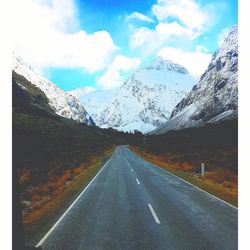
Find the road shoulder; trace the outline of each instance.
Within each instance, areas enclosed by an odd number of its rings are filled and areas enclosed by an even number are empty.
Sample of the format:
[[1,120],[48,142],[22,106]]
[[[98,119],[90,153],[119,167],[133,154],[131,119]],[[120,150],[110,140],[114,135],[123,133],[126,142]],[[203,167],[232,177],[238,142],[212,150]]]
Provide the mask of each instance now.
[[208,182],[201,178],[190,174],[180,170],[175,169],[165,162],[157,161],[149,154],[142,151],[137,148],[133,147],[128,148],[138,156],[158,167],[164,170],[178,178],[205,192],[224,202],[229,204],[236,208],[237,208],[238,204],[238,195],[224,188],[220,185],[214,183]]
[[60,196],[56,197],[50,202],[44,206],[38,219],[33,222],[24,225],[25,235],[25,240],[27,245],[32,246],[36,245],[59,219],[77,198],[98,173],[104,165],[108,160],[113,152],[112,151],[109,155],[105,155],[101,156],[96,163],[92,165],[87,168],[76,178],[70,183],[66,186],[64,192]]

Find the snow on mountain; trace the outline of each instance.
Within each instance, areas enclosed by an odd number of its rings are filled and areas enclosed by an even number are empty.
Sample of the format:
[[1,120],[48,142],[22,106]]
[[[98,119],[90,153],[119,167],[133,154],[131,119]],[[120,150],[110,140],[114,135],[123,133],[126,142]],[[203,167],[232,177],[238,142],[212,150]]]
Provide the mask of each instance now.
[[190,74],[185,68],[168,60],[158,57],[149,65],[140,69],[127,79],[123,85],[118,89],[116,93],[102,112],[95,117],[95,121],[98,126],[105,128],[110,127],[122,131],[132,131],[137,130],[145,133],[159,126],[169,118],[173,109],[177,103],[181,100],[197,81],[195,77]]
[[73,90],[68,93],[70,93],[78,98],[82,105],[84,106],[95,122],[98,121],[98,120],[101,115],[101,114],[116,93],[118,89],[110,90],[102,90],[90,91],[86,91],[86,87],[82,88],[80,88]]
[[85,86],[87,87],[83,87],[71,90],[72,91],[66,91],[70,94],[76,97],[80,100],[80,98],[86,94],[96,91],[94,90],[96,89],[90,86]]
[[154,87],[157,85],[164,85],[168,87],[177,91],[184,91],[186,92],[191,90],[192,86],[196,83],[195,76],[191,75],[184,67],[169,60],[166,60],[161,57],[157,57],[151,64],[135,72],[134,77],[137,80],[141,82],[149,87]]
[[214,54],[210,63],[207,69],[201,77],[198,84],[194,86],[187,96],[178,103],[174,109],[169,120],[157,129],[151,132],[153,134],[159,134],[164,133],[170,130],[176,130],[189,127],[194,127],[203,125],[206,123],[215,123],[227,119],[237,117],[238,113],[238,39],[237,41],[238,33],[238,27],[234,26],[229,34],[225,39],[218,51]]
[[16,73],[25,77],[29,81],[41,89],[49,99],[49,104],[55,112],[57,114],[63,117],[70,118],[79,122],[88,124],[89,125],[95,125],[91,117],[80,103],[76,97],[64,91],[58,87],[53,83],[44,78],[34,71],[31,66],[29,66],[23,62],[21,58],[13,54],[13,69]]

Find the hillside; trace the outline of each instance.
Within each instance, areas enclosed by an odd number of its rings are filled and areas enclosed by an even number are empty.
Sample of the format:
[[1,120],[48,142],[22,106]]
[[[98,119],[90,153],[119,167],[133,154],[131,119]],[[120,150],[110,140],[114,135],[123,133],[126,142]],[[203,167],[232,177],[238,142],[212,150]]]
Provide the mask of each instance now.
[[154,134],[160,134],[165,133],[170,130],[176,130],[191,127],[196,127],[201,126],[207,123],[216,123],[223,120],[236,118],[238,115],[238,39],[238,27],[234,26],[229,34],[225,39],[220,48],[214,54],[210,63],[206,71],[202,75],[198,84],[194,86],[190,92],[176,105],[172,112],[170,119],[155,130],[149,133]]
[[48,103],[48,99],[44,93],[38,88],[32,84],[23,77],[13,72],[13,153],[15,156],[14,163],[14,167],[18,169],[23,168],[37,168],[44,172],[49,168],[52,161],[57,161],[61,168],[71,168],[83,161],[87,161],[88,157],[103,150],[105,147],[109,147],[114,143],[126,143],[125,137],[129,135],[113,130],[103,129],[82,124],[76,123],[75,121],[58,116],[51,108]]
[[13,62],[13,69],[17,74],[21,75],[27,79],[30,83],[41,89],[48,99],[48,103],[54,111],[58,115],[63,117],[72,119],[78,122],[83,123],[90,125],[95,125],[92,119],[78,100],[75,96],[71,95],[64,91],[52,82],[43,77],[38,73],[30,66],[24,62],[21,58],[13,54],[12,58]]
[[[56,219],[67,206],[95,174],[108,158],[117,144],[127,144],[130,139],[132,139],[131,135],[126,134],[110,129],[103,129],[76,122],[76,121],[59,116],[51,107],[48,99],[42,90],[32,84],[23,77],[13,72],[13,179],[18,178],[18,186],[15,184],[13,189],[15,209],[19,209],[18,193],[20,193],[26,241],[30,244],[34,244]],[[16,217],[19,212],[14,212]]]

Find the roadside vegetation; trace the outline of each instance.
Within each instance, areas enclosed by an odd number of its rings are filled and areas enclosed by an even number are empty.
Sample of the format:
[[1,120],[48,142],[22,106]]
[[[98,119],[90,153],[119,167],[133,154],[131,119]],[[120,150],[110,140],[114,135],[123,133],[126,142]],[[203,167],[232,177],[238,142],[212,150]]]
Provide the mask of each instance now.
[[[48,181],[41,183],[36,187],[30,185],[22,195],[23,221],[24,225],[26,242],[31,245],[35,244],[45,235],[48,230],[59,218],[78,196],[96,174],[110,157],[115,147],[106,148],[103,153],[91,157],[89,163],[84,165],[84,164],[70,170],[66,170],[61,176],[56,176],[49,172],[49,177]],[[22,181],[24,176],[21,172],[19,180],[21,186],[23,185]],[[27,197],[30,201],[27,207]]]
[[[132,135],[126,133],[122,133],[112,129],[101,129],[97,127],[91,127],[56,115],[49,105],[48,100],[42,91],[33,85],[21,76],[13,73],[13,168],[14,194],[16,195],[13,199],[21,199],[21,204],[26,242],[34,244],[46,231],[67,208],[71,203],[98,171],[112,153],[116,145],[123,144],[127,144]],[[14,200],[15,204],[19,204],[19,200]],[[14,183],[17,175],[18,183]]]
[[[133,134],[119,132],[112,129],[102,129],[85,125],[56,115],[50,106],[47,98],[41,90],[33,85],[23,77],[13,72],[13,191],[13,204],[21,204],[23,224],[27,242],[32,245],[38,242],[96,174],[109,158],[117,145],[129,144],[134,152],[153,163],[213,194],[237,206],[238,173],[237,160],[237,120],[224,122],[216,125],[210,125],[196,129],[186,129],[179,131],[171,131],[164,135],[144,135],[137,131]],[[203,161],[205,165],[206,171],[204,178],[200,176],[200,166]]]
[[59,198],[65,201],[65,195],[69,192],[75,196],[74,193],[82,189],[89,180],[89,177],[96,173],[105,161],[104,160],[108,159],[111,155],[113,151],[114,147],[110,147],[112,148],[107,149],[101,154],[93,156],[89,159],[89,163],[81,164],[77,167],[65,170],[60,174],[55,173],[53,168],[50,169],[48,173],[48,179],[45,181],[40,183],[36,186],[30,185],[29,183],[34,181],[32,180],[36,178],[36,172],[24,169],[19,172],[19,185],[23,187],[27,186],[22,193],[23,218],[23,222],[26,224],[32,223],[41,218],[46,212],[47,208],[55,205],[55,200]]
[[[208,125],[204,127],[192,129],[186,129],[179,131],[171,131],[164,135],[147,136],[141,140],[141,143],[134,144],[131,148],[133,151],[147,160],[190,182],[224,200],[236,206],[238,202],[238,122],[236,119],[229,121],[225,121],[219,124],[212,125]],[[201,177],[201,163],[205,163],[205,175]]]

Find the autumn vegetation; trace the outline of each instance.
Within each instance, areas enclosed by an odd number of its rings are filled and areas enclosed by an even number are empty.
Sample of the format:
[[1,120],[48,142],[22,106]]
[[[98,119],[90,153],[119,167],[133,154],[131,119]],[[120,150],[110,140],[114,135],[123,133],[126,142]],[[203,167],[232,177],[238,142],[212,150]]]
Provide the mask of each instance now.
[[[210,125],[195,129],[186,129],[179,131],[171,131],[164,135],[144,135],[137,131],[133,134],[119,132],[113,129],[103,129],[80,124],[72,120],[57,116],[48,103],[48,99],[40,89],[30,83],[23,77],[13,72],[13,184],[14,196],[13,201],[18,205],[20,196],[21,201],[23,220],[25,226],[26,240],[33,243],[38,240],[36,233],[45,234],[48,229],[59,217],[78,195],[104,164],[112,153],[116,145],[127,144],[131,145],[131,149],[145,159],[154,163],[206,190],[236,205],[237,201],[238,159],[237,142],[237,120],[227,121],[220,124]],[[203,161],[207,169],[204,177],[200,177],[200,165]],[[19,180],[17,184],[15,177]]]
[[101,155],[97,155],[90,157],[88,164],[81,164],[77,167],[71,169],[65,170],[60,173],[55,172],[54,162],[48,173],[48,179],[42,182],[35,186],[31,185],[36,174],[33,170],[22,169],[19,173],[19,185],[23,187],[23,191],[21,195],[22,199],[23,213],[23,221],[25,224],[29,224],[33,223],[42,218],[53,209],[57,208],[58,209],[56,201],[61,199],[65,201],[65,199],[72,198],[67,196],[69,192],[72,195],[79,193],[79,190],[82,190],[88,181],[88,175],[91,175],[91,171],[94,173],[93,169],[98,170],[102,165],[104,160],[110,157],[115,147],[111,147],[104,150],[104,151]]
[[[238,198],[238,120],[232,120],[230,121],[225,121],[219,124],[205,126],[200,128],[192,129],[186,129],[179,131],[171,131],[164,135],[147,136],[139,143],[133,145],[131,149],[145,159],[181,177],[231,203],[237,206]],[[201,163],[205,163],[205,176],[201,177]]]
[[36,231],[42,232],[46,232],[51,224],[56,220],[97,172],[113,152],[115,145],[126,144],[136,138],[129,134],[116,131],[112,129],[102,129],[75,122],[75,121],[57,116],[48,104],[48,100],[41,90],[29,82],[23,77],[13,72],[13,189],[14,193],[13,200],[15,207],[19,204],[19,198],[21,198],[21,203],[23,216],[23,220],[28,242],[32,237],[32,233]]

